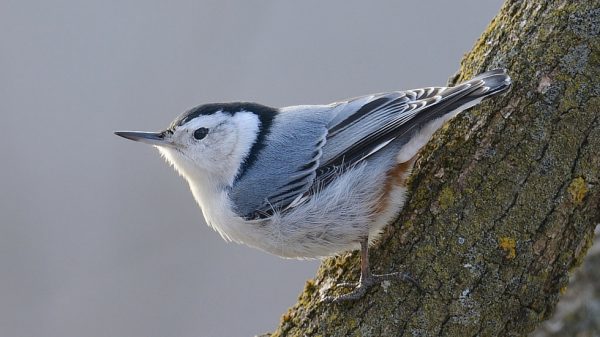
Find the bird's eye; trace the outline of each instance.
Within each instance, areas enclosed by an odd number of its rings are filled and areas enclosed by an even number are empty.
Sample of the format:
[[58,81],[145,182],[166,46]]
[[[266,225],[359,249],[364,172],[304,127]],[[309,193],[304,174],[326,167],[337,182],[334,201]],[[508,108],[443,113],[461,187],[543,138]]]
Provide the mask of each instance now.
[[193,135],[196,140],[200,140],[206,137],[209,131],[207,128],[206,128],[203,127],[196,130],[195,130]]

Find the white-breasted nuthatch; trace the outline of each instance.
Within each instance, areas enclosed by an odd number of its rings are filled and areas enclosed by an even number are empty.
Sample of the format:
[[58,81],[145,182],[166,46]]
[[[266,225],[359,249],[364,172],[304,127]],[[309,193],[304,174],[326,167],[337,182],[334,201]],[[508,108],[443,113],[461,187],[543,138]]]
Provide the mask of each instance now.
[[483,73],[468,81],[452,87],[435,87],[370,95],[325,105],[292,106],[278,109],[253,103],[202,104],[178,116],[165,131],[158,132],[115,132],[118,136],[154,145],[171,165],[186,179],[207,223],[226,240],[242,243],[285,258],[321,258],[361,248],[361,276],[359,284],[351,293],[337,297],[336,301],[358,299],[372,285],[386,279],[410,279],[405,274],[395,273],[380,275],[371,274],[368,261],[368,247],[378,236],[385,225],[392,221],[405,202],[406,181],[418,152],[429,140],[434,132],[457,113],[478,103],[484,98],[506,90],[510,85],[510,78],[503,69]]

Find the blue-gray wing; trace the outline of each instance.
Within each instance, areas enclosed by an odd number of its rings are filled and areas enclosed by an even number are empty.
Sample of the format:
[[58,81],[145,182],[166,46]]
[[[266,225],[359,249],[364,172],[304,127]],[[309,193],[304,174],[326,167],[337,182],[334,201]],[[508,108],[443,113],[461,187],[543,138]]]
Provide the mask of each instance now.
[[283,108],[274,121],[265,146],[253,164],[233,186],[230,195],[237,213],[247,218],[257,218],[269,216],[275,211],[293,207],[309,199],[313,193],[327,186],[337,174],[365,160],[393,143],[399,149],[410,140],[420,128],[430,121],[455,111],[459,111],[475,104],[485,97],[505,90],[510,84],[510,80],[503,70],[495,70],[479,75],[471,80],[453,87],[433,87],[365,96],[325,106],[306,106]]
[[425,95],[433,96],[442,88],[431,88],[418,91],[395,92],[366,96],[325,106],[302,106],[285,108],[274,118],[264,145],[252,163],[233,184],[229,194],[230,199],[237,214],[247,219],[263,218],[272,215],[274,211],[281,211],[307,200],[317,190],[314,186],[325,187],[330,181],[334,172],[339,173],[352,165],[365,159],[387,145],[393,136],[389,132],[412,118],[419,107],[426,106],[426,102],[418,100]]
[[327,126],[333,116],[331,106],[300,106],[296,107],[284,108],[277,114],[272,123],[262,149],[256,155],[256,159],[233,184],[229,194],[230,199],[237,214],[248,219],[268,217],[275,211],[283,210],[293,204],[295,200],[307,192],[313,184],[319,164],[328,131]]

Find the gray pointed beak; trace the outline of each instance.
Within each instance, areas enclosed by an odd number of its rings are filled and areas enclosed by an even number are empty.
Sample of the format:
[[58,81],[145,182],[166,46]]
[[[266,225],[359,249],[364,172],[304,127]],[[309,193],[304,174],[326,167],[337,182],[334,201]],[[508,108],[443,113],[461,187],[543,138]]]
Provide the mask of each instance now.
[[127,131],[116,131],[114,134],[127,139],[144,143],[157,146],[172,146],[171,141],[167,139],[165,132],[149,132]]

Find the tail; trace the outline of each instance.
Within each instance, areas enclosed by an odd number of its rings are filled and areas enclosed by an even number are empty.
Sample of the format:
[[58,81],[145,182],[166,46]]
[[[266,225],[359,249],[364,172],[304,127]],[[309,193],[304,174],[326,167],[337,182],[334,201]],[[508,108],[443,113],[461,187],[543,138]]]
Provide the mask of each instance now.
[[412,90],[417,95],[413,99],[419,110],[415,117],[402,129],[398,133],[404,145],[398,156],[399,162],[407,161],[415,155],[421,147],[427,143],[434,132],[448,120],[465,110],[480,103],[483,99],[505,91],[511,86],[511,80],[504,69],[497,69],[482,73],[467,81],[452,87],[439,87],[428,90]]
[[505,69],[495,69],[478,75],[472,79],[452,87],[445,87],[429,88],[433,90],[418,89],[405,92],[408,94],[412,92],[416,96],[412,97],[414,103],[418,108],[418,112],[411,122],[416,126],[422,126],[427,122],[441,118],[445,121],[453,117],[460,112],[478,104],[484,99],[505,91],[511,86],[511,79],[507,74]]
[[461,96],[468,100],[471,100],[479,98],[485,98],[505,91],[511,86],[511,79],[507,74],[505,69],[496,69],[482,73],[470,80],[462,83],[454,87],[450,87],[448,91],[455,91],[452,89],[458,89],[465,85],[470,92],[465,96]]
[[496,69],[479,74],[470,80],[459,84],[453,87],[447,87],[437,88],[437,92],[433,92],[429,95],[424,95],[416,99],[425,101],[424,107],[419,115],[428,120],[432,120],[440,117],[446,114],[454,115],[459,112],[478,104],[484,99],[507,90],[511,84],[511,79],[507,74],[505,69]]
[[485,72],[478,75],[472,79],[463,83],[467,83],[476,84],[473,82],[482,81],[483,87],[488,88],[487,95],[498,93],[504,91],[509,88],[511,83],[511,79],[506,72],[506,69],[496,69],[489,71]]

